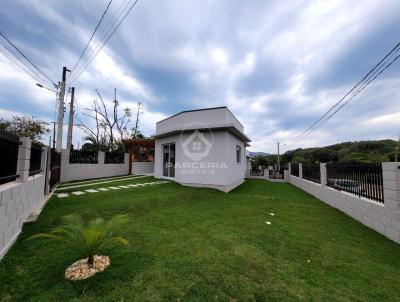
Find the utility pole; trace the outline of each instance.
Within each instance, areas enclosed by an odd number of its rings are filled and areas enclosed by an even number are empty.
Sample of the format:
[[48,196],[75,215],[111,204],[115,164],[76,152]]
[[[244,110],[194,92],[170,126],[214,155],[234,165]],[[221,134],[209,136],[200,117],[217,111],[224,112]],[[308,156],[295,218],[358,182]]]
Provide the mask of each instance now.
[[53,124],[53,131],[52,144],[52,148],[55,149],[55,139],[56,131],[55,126],[56,122],[52,122]]
[[400,142],[400,138],[399,136],[398,144],[395,148],[395,162],[398,162],[399,156]]
[[68,124],[67,141],[67,150],[70,150],[72,145],[72,134],[73,128],[74,110],[74,99],[75,87],[72,87],[71,90],[71,99],[70,103],[69,120]]
[[278,174],[280,170],[280,144],[281,143],[277,142],[277,155],[278,153],[277,158],[277,164]]
[[63,129],[64,109],[64,98],[65,94],[66,78],[66,72],[69,71],[66,67],[63,67],[62,78],[62,80],[60,84],[59,101],[58,119],[57,121],[58,125],[57,131],[56,150],[61,153],[62,145],[62,135]]

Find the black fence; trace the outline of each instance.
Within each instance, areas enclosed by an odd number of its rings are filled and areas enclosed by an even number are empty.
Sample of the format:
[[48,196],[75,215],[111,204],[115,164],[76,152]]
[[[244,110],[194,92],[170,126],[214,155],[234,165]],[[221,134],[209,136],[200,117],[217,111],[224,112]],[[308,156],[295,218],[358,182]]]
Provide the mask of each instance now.
[[105,164],[120,164],[124,163],[124,159],[125,155],[123,152],[105,152]]
[[313,182],[320,183],[321,179],[320,176],[320,165],[318,164],[310,164],[304,165],[303,163],[302,168],[302,173],[303,179],[305,179]]
[[281,165],[277,175],[276,174],[276,178],[280,179],[284,179],[284,171],[287,170],[288,170],[288,166],[286,165]]
[[42,146],[38,144],[34,143],[32,143],[31,146],[30,165],[29,172],[29,176],[31,176],[37,174],[41,172],[41,166],[42,150]]
[[50,162],[50,191],[52,191],[54,187],[60,180],[61,158],[61,153],[56,151],[55,149],[51,149]]
[[0,129],[0,185],[12,181],[16,180],[18,176],[16,171],[17,169],[18,152],[19,146],[19,137],[6,132]]
[[250,175],[253,176],[264,176],[264,171],[263,169],[259,170],[261,169],[251,169],[250,171]]
[[92,151],[74,150],[70,150],[69,163],[72,164],[97,164],[98,162],[98,152],[96,151]]
[[299,164],[291,164],[291,175],[294,176],[299,177]]
[[370,199],[383,203],[384,202],[383,193],[383,188],[382,165],[380,164],[327,164],[327,185],[336,189],[346,191],[360,197],[364,197]]

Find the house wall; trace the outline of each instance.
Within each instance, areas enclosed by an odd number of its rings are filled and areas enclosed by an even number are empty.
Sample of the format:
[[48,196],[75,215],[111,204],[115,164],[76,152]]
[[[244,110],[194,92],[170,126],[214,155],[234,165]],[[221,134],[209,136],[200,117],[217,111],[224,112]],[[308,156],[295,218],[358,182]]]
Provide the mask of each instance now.
[[156,133],[158,134],[175,130],[181,130],[187,128],[200,127],[199,123],[203,124],[211,128],[216,125],[230,124],[235,126],[238,129],[243,132],[243,126],[230,112],[227,108],[217,108],[219,109],[206,110],[202,110],[190,112],[185,112],[164,120],[157,123],[156,126]]
[[386,236],[395,242],[400,243],[400,163],[382,163],[383,175],[384,199],[384,203],[380,203],[345,192],[336,190],[325,185],[326,183],[326,168],[325,164],[321,164],[321,184],[316,183],[297,177],[290,175],[289,182],[307,192],[331,206],[338,209],[367,226]]
[[[243,182],[245,175],[245,144],[226,131],[213,131],[212,136],[208,133],[204,134],[206,139],[212,142],[212,146],[208,155],[199,161],[194,161],[186,155],[181,144],[190,134],[183,133],[182,135],[173,135],[160,139],[156,139],[155,146],[155,177],[159,178],[163,178],[162,171],[162,145],[168,143],[175,143],[176,153],[176,167],[175,171],[176,175],[174,180],[184,185],[216,188],[226,192]],[[241,164],[236,164],[236,144],[242,145],[242,159]]]
[[76,180],[80,180],[94,178],[109,177],[116,176],[125,175],[129,174],[129,154],[125,153],[124,164],[104,164],[105,152],[99,152],[98,157],[98,164],[69,164],[69,150],[63,149],[61,157],[61,169],[60,182],[66,182]]
[[132,162],[132,174],[143,174],[154,173],[154,162],[134,162],[136,161]]
[[[246,149],[245,144],[230,133],[226,131],[225,155],[226,160],[229,168],[229,172],[227,174],[227,184],[231,184],[242,183],[246,176]],[[236,163],[236,146],[241,146],[241,158],[240,163]]]

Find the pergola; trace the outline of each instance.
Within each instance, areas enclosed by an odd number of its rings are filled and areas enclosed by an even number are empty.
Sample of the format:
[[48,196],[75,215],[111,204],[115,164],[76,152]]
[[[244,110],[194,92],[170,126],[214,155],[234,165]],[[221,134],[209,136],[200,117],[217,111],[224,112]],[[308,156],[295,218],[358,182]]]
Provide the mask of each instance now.
[[132,139],[124,140],[123,142],[129,153],[129,175],[132,171],[132,162],[149,161],[154,161],[155,140],[151,138],[141,138],[137,139]]

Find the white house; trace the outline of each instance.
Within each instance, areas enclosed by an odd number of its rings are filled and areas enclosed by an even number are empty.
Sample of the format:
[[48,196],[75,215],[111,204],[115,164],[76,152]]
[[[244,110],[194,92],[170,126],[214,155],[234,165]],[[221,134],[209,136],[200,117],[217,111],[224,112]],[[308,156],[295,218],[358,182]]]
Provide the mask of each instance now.
[[154,174],[156,178],[171,179],[183,185],[215,188],[227,192],[231,190],[242,183],[246,175],[246,147],[251,140],[244,133],[243,126],[227,107],[218,107],[195,110],[183,111],[156,123],[155,146],[155,157]]

